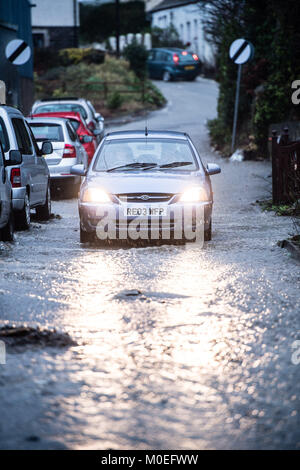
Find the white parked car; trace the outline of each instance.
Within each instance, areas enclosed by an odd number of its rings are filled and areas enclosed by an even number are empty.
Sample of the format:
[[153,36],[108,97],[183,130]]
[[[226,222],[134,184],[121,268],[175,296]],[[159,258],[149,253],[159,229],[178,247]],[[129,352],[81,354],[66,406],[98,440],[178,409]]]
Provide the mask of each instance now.
[[70,97],[65,97],[63,98],[58,98],[38,100],[33,104],[31,114],[41,114],[53,112],[79,112],[83,118],[86,122],[89,130],[93,132],[97,139],[98,143],[101,141],[104,135],[104,119],[101,114],[96,112],[91,102],[87,100],[82,98]]
[[79,189],[79,185],[81,180],[79,176],[71,175],[71,168],[76,164],[83,164],[86,168],[88,164],[88,156],[74,128],[68,119],[51,117],[26,118],[31,129],[40,148],[43,142],[48,141],[52,142],[53,153],[45,157],[50,173],[51,187],[60,187],[68,190],[71,195],[77,195]]

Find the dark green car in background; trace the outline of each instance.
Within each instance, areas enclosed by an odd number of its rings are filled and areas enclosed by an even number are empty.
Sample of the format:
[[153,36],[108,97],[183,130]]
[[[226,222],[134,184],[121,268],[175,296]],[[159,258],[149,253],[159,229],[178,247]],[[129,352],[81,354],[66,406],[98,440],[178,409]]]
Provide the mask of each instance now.
[[176,48],[156,48],[150,50],[147,61],[148,74],[150,78],[162,79],[165,81],[169,81],[175,79],[194,80],[201,70],[201,63],[197,55],[189,51]]

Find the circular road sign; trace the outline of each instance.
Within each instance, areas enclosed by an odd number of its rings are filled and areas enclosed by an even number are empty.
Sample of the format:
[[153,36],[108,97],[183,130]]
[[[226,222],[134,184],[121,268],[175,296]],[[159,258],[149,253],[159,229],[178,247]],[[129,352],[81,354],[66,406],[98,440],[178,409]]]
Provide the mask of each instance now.
[[14,39],[7,44],[5,51],[6,58],[13,64],[16,65],[22,65],[26,63],[30,58],[31,54],[31,50],[27,43],[24,40],[20,39]]
[[254,52],[254,48],[251,42],[248,41],[244,39],[240,38],[241,39],[236,39],[231,45],[230,47],[229,54],[230,57],[234,62],[235,63],[239,65],[243,64],[250,60],[253,56]]

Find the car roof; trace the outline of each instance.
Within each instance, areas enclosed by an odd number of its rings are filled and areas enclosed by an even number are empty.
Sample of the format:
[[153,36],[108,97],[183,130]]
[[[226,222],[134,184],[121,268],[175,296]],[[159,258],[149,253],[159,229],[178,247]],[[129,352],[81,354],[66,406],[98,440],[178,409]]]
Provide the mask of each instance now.
[[35,101],[34,106],[42,104],[51,103],[58,103],[62,102],[63,103],[67,102],[72,103],[85,104],[86,102],[87,101],[83,98],[67,97],[63,97],[59,98],[47,98]]
[[28,123],[32,124],[37,123],[46,123],[59,124],[64,125],[68,120],[67,118],[49,117],[27,117],[26,119]]
[[175,138],[185,140],[187,140],[188,136],[185,132],[171,131],[158,131],[148,130],[146,136],[145,130],[133,130],[131,131],[118,131],[109,133],[105,135],[106,140],[121,139],[119,138],[125,139],[146,137],[150,139],[153,138],[160,138],[164,139],[167,138]]
[[[163,48],[154,48],[151,50],[155,50],[167,52],[181,52],[186,50],[184,49],[173,47],[165,47]],[[185,51],[188,52],[190,51]]]
[[0,106],[0,110],[4,111],[5,112],[9,115],[16,115],[24,117],[24,116],[21,111],[17,108],[12,106],[4,105],[1,104]]
[[55,112],[41,113],[37,113],[30,116],[30,118],[42,118],[43,116],[46,118],[54,117],[55,118],[74,119],[81,121],[82,119],[81,114],[78,112],[64,111],[66,112]]

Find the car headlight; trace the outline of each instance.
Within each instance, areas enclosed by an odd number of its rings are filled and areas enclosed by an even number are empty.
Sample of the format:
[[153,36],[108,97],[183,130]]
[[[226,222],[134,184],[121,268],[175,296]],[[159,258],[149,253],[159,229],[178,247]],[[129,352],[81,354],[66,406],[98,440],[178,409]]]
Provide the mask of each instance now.
[[108,194],[103,190],[99,188],[90,188],[86,189],[83,195],[82,201],[84,202],[101,203],[106,203],[111,202],[111,200]]
[[197,202],[206,201],[208,200],[208,196],[206,191],[204,187],[192,187],[185,191],[181,196],[179,200],[181,202]]

